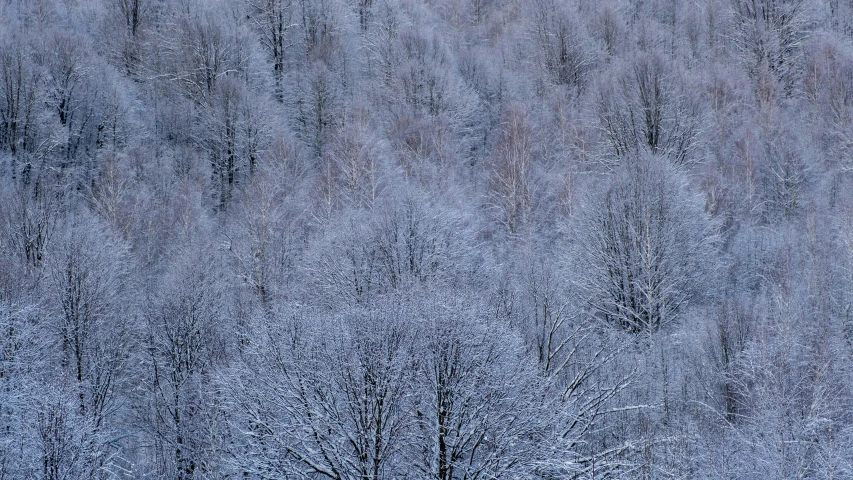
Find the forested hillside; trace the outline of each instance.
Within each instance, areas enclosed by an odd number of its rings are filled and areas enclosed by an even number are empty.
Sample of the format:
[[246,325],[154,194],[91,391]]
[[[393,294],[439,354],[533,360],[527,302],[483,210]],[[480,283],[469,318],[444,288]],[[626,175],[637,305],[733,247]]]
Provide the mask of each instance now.
[[853,0],[0,0],[0,479],[681,479],[853,479]]

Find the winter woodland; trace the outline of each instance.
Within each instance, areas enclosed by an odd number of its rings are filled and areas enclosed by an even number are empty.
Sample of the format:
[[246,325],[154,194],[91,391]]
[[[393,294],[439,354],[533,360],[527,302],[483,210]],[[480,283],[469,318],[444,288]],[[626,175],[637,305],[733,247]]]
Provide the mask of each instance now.
[[0,480],[237,479],[371,480],[388,479],[850,479],[853,471],[853,0],[0,0]]

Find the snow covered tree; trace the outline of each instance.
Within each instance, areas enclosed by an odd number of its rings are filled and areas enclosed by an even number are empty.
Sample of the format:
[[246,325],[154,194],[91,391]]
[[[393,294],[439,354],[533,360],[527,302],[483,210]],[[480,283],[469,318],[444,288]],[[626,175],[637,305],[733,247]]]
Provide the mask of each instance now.
[[577,267],[582,274],[577,281],[592,314],[631,332],[651,334],[675,321],[691,304],[709,293],[712,285],[709,281],[714,272],[716,226],[706,215],[700,199],[692,193],[682,173],[663,158],[647,155],[616,171],[611,177],[607,189],[601,193],[593,194],[582,212],[578,242],[579,263]]

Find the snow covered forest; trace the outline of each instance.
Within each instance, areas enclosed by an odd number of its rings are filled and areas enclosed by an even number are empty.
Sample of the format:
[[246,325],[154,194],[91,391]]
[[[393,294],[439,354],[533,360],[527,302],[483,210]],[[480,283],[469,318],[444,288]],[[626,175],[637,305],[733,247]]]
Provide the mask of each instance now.
[[813,479],[853,477],[853,0],[0,0],[0,480],[176,479]]

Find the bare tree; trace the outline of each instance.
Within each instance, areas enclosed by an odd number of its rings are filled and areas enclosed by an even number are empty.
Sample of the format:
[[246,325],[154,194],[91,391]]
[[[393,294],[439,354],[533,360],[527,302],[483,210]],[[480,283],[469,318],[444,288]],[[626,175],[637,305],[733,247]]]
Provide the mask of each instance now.
[[791,95],[796,84],[802,74],[802,63],[799,57],[802,48],[814,25],[814,3],[810,0],[732,0],[731,4],[734,24],[733,46],[743,55],[748,70],[754,74],[763,69],[768,69],[780,84],[786,97]]
[[285,132],[277,131],[268,149],[261,158],[256,174],[249,178],[235,201],[232,227],[234,232],[229,234],[228,249],[233,255],[236,261],[237,276],[254,292],[263,305],[268,306],[276,299],[286,295],[288,280],[295,277],[294,267],[301,252],[301,243],[304,233],[301,227],[309,215],[302,203],[306,200],[306,192],[310,183],[308,161],[309,153],[293,138]]
[[[424,477],[445,480],[460,478],[494,478],[532,475],[542,466],[539,455],[544,453],[539,442],[553,442],[551,447],[560,452],[560,440],[551,436],[554,417],[542,416],[550,407],[537,384],[538,380],[519,351],[519,339],[496,322],[488,326],[476,307],[463,297],[443,297],[439,295],[424,303],[420,315],[425,323],[418,349],[419,378],[416,417],[417,425],[412,446],[413,465]],[[494,330],[501,334],[493,337]]]
[[30,189],[18,187],[3,191],[4,202],[0,214],[2,214],[4,243],[17,255],[22,259],[28,273],[33,274],[39,271],[43,265],[45,254],[57,221],[57,207],[58,201],[53,194],[44,192],[34,197]]
[[[535,38],[540,66],[547,75],[551,83],[579,89],[585,85],[587,73],[592,69],[594,58],[586,42],[582,25],[576,22],[569,7],[552,0],[538,0],[535,4],[534,18]],[[614,36],[611,26],[606,28],[606,41],[612,41]]]
[[240,76],[247,72],[250,55],[248,36],[242,25],[238,23],[238,14],[230,5],[223,3],[215,4],[189,2],[186,7],[174,13],[169,23],[170,28],[162,32],[157,44],[163,50],[157,66],[162,77],[172,83],[182,93],[197,103],[201,103],[216,91],[217,82],[225,76]]
[[705,213],[699,200],[691,193],[681,173],[659,157],[646,156],[616,172],[606,192],[595,196],[587,206],[582,219],[583,232],[579,243],[581,262],[578,266],[585,274],[577,281],[592,314],[632,332],[650,334],[678,320],[679,315],[693,302],[702,298],[708,274],[712,273],[715,248],[715,226]]
[[177,259],[149,313],[149,333],[147,365],[150,369],[145,387],[150,391],[151,410],[147,427],[162,462],[158,467],[162,474],[183,480],[209,474],[217,468],[217,451],[220,438],[212,432],[220,414],[215,398],[207,388],[207,383],[226,354],[225,340],[227,305],[218,287],[214,261],[195,263],[197,259],[186,257]]
[[201,125],[196,137],[196,144],[203,149],[209,158],[212,172],[213,195],[217,209],[224,211],[229,205],[237,186],[256,171],[261,157],[270,144],[270,125],[262,102],[244,81],[236,77],[227,77],[218,81],[215,88],[205,100],[200,110]]
[[327,153],[321,179],[324,206],[328,215],[333,206],[338,205],[359,208],[372,206],[377,200],[384,183],[381,174],[388,159],[387,146],[382,137],[376,133],[378,126],[365,108],[355,108],[342,125]]
[[67,371],[78,397],[80,416],[89,419],[95,428],[104,427],[107,419],[114,411],[124,380],[123,376],[131,343],[132,329],[122,321],[129,313],[127,294],[130,288],[128,262],[123,246],[102,224],[84,214],[70,220],[51,252],[50,265],[51,282],[50,289],[54,294],[57,317],[56,331],[60,362]]
[[116,67],[120,69],[132,78],[139,78],[145,75],[146,69],[152,66],[148,42],[151,38],[151,33],[155,32],[161,11],[161,5],[150,0],[104,0],[101,12],[103,17],[98,34],[98,40],[109,47],[104,56]]
[[489,191],[489,203],[497,212],[498,221],[513,235],[518,234],[522,225],[530,214],[534,195],[533,169],[534,143],[534,134],[525,115],[521,111],[513,110],[508,113],[501,130],[501,134],[494,149],[497,155],[493,166]]
[[248,14],[252,20],[263,47],[272,61],[274,85],[274,94],[281,103],[284,99],[284,82],[288,60],[289,51],[296,46],[297,38],[293,33],[300,25],[297,14],[297,7],[294,0],[247,0]]
[[[27,421],[31,419],[31,409],[34,393],[38,392],[36,379],[27,372],[37,366],[41,367],[39,337],[42,333],[35,320],[38,310],[35,306],[17,304],[9,299],[19,297],[5,284],[1,289],[4,300],[0,310],[0,331],[4,342],[0,346],[0,478],[11,478],[36,474],[37,468],[35,464],[38,457],[34,444],[35,437]],[[4,264],[4,270],[8,271],[8,264]]]
[[35,150],[38,136],[37,120],[39,112],[38,104],[43,94],[40,88],[43,74],[36,66],[30,57],[31,49],[22,33],[10,29],[0,40],[3,44],[0,55],[0,149],[7,150],[12,154],[11,174],[14,179],[19,172],[15,163],[17,156]]
[[658,53],[638,55],[629,69],[617,73],[615,81],[604,81],[596,100],[599,125],[610,150],[608,157],[638,156],[644,149],[658,155],[665,155],[678,165],[695,161],[694,150],[698,144],[701,122],[701,118],[698,100],[690,92],[687,80]]
[[376,296],[396,292],[452,285],[473,281],[478,266],[476,260],[468,256],[473,253],[471,233],[466,227],[463,217],[453,210],[416,194],[387,197],[371,217],[364,212],[352,214],[346,221],[345,229],[330,227],[327,236],[313,253],[310,275],[314,284],[334,303],[370,302]]
[[261,328],[258,347],[267,361],[249,365],[252,376],[235,391],[235,399],[247,423],[244,448],[237,463],[241,470],[265,476],[291,475],[295,478],[369,479],[396,478],[406,472],[401,454],[411,425],[411,378],[414,373],[413,340],[415,331],[409,328],[407,311],[388,303],[366,310],[352,310],[332,318],[317,311],[289,313],[283,311],[277,325]]

